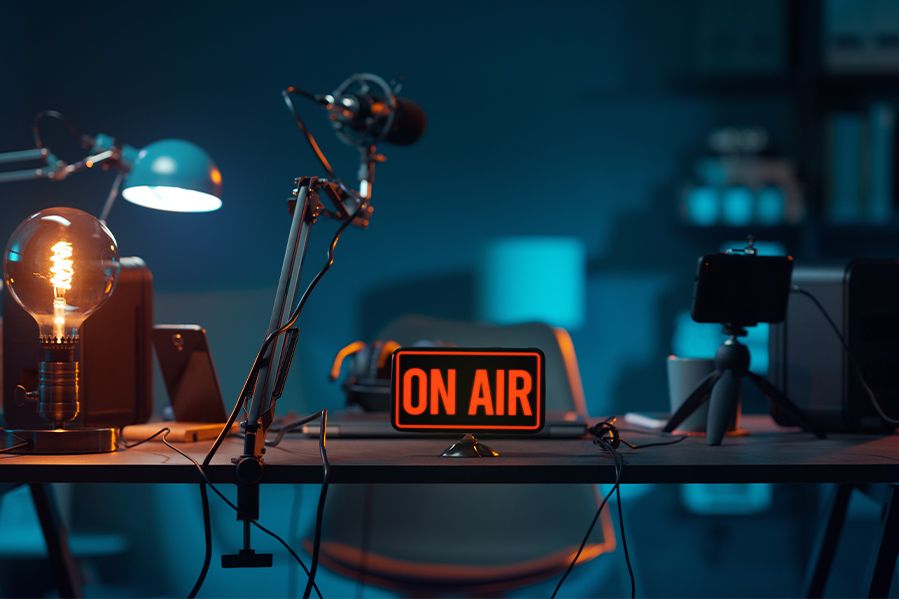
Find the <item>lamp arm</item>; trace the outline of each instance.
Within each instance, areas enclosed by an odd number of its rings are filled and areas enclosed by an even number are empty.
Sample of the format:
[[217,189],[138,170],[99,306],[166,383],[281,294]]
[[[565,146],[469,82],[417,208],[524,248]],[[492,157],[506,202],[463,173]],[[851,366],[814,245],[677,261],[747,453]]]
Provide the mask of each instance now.
[[0,174],[0,183],[30,180],[46,178],[52,179],[58,171],[59,167],[64,164],[45,148],[33,149],[0,153],[0,166],[32,162],[42,162],[43,166],[4,172]]
[[37,148],[27,150],[4,152],[0,154],[0,165],[11,163],[38,161],[48,162],[48,158],[52,154],[45,148]]
[[0,153],[0,166],[4,165],[39,161],[43,162],[43,166],[0,173],[0,184],[10,182],[39,179],[62,180],[74,173],[109,163],[118,169],[120,173],[127,173],[129,165],[122,160],[122,149],[118,147],[112,147],[94,153],[70,165],[59,159],[46,148],[40,148]]
[[100,222],[105,225],[110,212],[120,192],[121,185],[124,179],[126,173],[122,170],[120,170],[117,175],[109,192],[99,217]]

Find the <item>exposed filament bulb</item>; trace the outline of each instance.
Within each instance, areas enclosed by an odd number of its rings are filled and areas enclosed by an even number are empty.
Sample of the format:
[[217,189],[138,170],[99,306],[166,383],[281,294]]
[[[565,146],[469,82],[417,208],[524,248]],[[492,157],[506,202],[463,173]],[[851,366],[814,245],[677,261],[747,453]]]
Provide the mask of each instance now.
[[53,312],[54,336],[58,338],[65,338],[65,309],[66,305],[65,292],[71,288],[74,271],[72,258],[73,254],[72,243],[64,241],[59,241],[51,247],[52,254],[50,271],[51,275],[50,282],[54,289]]

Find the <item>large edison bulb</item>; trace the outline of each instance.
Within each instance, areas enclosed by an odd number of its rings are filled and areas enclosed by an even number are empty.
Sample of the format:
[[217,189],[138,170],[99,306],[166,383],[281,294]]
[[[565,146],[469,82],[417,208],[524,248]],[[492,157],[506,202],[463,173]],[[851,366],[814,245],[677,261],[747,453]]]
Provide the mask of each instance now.
[[119,259],[117,245],[111,233],[99,220],[87,213],[73,208],[57,207],[43,210],[30,216],[17,227],[10,238],[4,256],[4,278],[10,294],[37,322],[43,344],[70,343],[77,338],[79,328],[86,318],[106,302],[114,290],[119,271]]

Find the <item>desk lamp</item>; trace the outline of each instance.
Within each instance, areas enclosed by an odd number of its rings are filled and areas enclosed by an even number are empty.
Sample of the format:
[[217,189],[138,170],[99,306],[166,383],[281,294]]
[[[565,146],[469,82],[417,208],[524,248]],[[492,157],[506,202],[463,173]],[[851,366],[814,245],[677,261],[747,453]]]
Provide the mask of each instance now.
[[119,273],[119,257],[116,243],[111,233],[99,220],[83,211],[71,208],[58,207],[46,209],[30,216],[14,230],[4,254],[4,280],[12,298],[35,319],[38,325],[42,357],[39,365],[37,390],[20,389],[25,400],[37,401],[39,415],[49,424],[49,429],[7,430],[7,446],[22,445],[21,453],[94,453],[115,450],[115,430],[111,428],[68,428],[80,411],[79,382],[79,365],[75,357],[80,325],[107,301],[113,292]]
[[[155,142],[139,150],[106,134],[93,136],[81,135],[57,111],[44,111],[35,117],[34,134],[36,148],[22,151],[0,153],[0,166],[10,164],[39,163],[34,167],[0,173],[0,183],[36,179],[62,180],[74,173],[92,169],[116,170],[118,174],[103,207],[99,220],[104,224],[120,190],[127,201],[149,208],[179,212],[209,212],[221,207],[221,173],[207,153],[191,142],[177,139],[166,139]],[[42,142],[38,125],[44,116],[63,120],[69,133],[80,139],[82,147],[88,151],[88,155],[77,162],[69,164],[57,158]]]

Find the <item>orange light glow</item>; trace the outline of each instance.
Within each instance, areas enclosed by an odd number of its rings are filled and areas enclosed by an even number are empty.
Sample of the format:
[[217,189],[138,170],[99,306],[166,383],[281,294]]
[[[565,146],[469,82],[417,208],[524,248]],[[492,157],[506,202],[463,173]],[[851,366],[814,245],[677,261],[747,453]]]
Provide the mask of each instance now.
[[213,167],[210,172],[210,177],[213,183],[219,186],[222,182],[222,176],[220,170],[217,168]]
[[54,291],[53,309],[54,315],[53,321],[54,329],[54,335],[59,338],[64,337],[66,299],[65,301],[65,292],[71,289],[74,276],[73,248],[71,242],[59,241],[51,247],[52,254],[50,258],[51,265],[49,270],[51,274],[50,281]]

